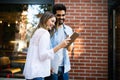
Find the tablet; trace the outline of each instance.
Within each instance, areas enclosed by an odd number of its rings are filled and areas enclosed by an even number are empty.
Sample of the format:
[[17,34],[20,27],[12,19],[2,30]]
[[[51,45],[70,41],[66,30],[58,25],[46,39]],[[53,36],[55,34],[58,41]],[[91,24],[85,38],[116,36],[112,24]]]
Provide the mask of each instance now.
[[75,40],[79,35],[79,33],[75,32],[70,36],[70,40],[71,39],[69,43],[66,47],[67,49],[72,43],[72,42],[76,41]]

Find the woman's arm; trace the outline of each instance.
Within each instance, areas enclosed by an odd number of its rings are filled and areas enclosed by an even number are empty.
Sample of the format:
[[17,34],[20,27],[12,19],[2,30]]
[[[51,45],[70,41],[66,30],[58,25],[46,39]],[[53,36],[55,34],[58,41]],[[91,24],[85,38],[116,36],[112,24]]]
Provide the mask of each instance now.
[[68,37],[59,44],[55,47],[53,49],[55,54],[59,49],[66,47],[68,44],[70,40],[70,37]]

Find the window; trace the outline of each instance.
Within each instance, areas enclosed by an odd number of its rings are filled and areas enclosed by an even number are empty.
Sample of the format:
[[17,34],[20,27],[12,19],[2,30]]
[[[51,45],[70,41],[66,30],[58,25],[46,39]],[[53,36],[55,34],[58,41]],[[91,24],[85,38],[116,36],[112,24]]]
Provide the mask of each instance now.
[[[3,0],[5,1],[0,1],[0,78],[24,78],[22,74],[22,73],[24,66],[26,55],[27,50],[32,31],[36,28],[38,22],[41,15],[42,14],[47,11],[51,11],[53,3],[53,0],[42,0],[44,1],[36,0],[25,0],[27,1],[21,0],[14,0],[8,1],[10,0]],[[8,64],[5,62],[9,62]],[[9,71],[8,69],[9,67]],[[13,68],[15,69],[12,69]]]

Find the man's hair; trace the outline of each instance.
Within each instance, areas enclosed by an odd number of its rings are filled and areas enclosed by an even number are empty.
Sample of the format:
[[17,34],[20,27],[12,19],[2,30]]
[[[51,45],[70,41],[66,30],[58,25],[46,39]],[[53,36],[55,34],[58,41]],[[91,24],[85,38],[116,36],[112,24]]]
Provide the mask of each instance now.
[[66,13],[66,6],[62,4],[55,4],[52,9],[53,14],[56,14],[56,11],[59,10],[64,10]]

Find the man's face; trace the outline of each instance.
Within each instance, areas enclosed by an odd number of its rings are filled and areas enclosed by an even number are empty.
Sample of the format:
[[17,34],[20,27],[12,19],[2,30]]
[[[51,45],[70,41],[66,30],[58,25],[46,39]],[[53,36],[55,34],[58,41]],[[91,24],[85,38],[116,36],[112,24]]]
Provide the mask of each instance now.
[[55,15],[56,15],[57,20],[57,24],[62,25],[64,22],[65,18],[65,14],[66,14],[64,10],[57,10]]

